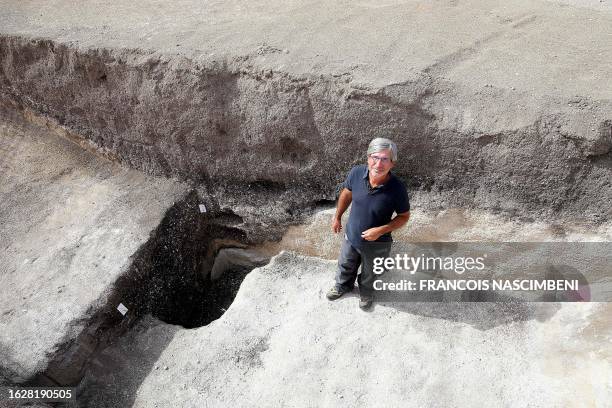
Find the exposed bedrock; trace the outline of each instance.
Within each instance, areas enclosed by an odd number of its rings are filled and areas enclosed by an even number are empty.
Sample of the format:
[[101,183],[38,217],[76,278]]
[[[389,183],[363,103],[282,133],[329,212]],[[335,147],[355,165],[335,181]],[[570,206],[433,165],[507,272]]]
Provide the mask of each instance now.
[[259,68],[246,58],[228,63],[141,50],[89,48],[47,40],[3,35],[0,39],[0,97],[10,99],[21,107],[41,115],[94,143],[95,147],[131,166],[153,174],[170,175],[217,188],[227,185],[236,190],[262,189],[275,196],[290,190],[298,193],[301,201],[331,199],[350,166],[363,160],[368,141],[377,134],[395,138],[402,154],[396,170],[413,192],[428,192],[418,204],[424,207],[476,207],[529,216],[570,217],[599,222],[608,218],[612,207],[612,102],[605,98],[546,96],[487,85],[476,90],[445,79],[438,64],[426,69],[409,81],[376,87],[353,82],[349,71],[341,75],[297,75]]
[[315,406],[319,407],[438,406],[573,406],[575,401],[587,401],[594,406],[604,406],[609,392],[606,342],[611,337],[605,321],[611,309],[608,303],[558,304],[534,303],[377,303],[371,313],[365,314],[358,309],[356,295],[352,293],[333,303],[325,301],[324,294],[336,263],[283,251],[266,266],[252,271],[244,281],[233,304],[221,318],[204,327],[193,330],[180,330],[146,316],[132,331],[100,354],[112,369],[92,364],[79,387],[79,401],[87,407],[172,405],[179,406]]
[[[168,323],[191,327],[201,326],[221,316],[231,303],[241,281],[254,265],[229,261],[216,265],[215,272],[223,277],[213,282],[210,276],[217,254],[235,248],[247,248],[252,241],[253,226],[227,208],[222,208],[214,198],[184,183],[160,177],[151,177],[96,156],[45,128],[30,122],[0,103],[0,272],[0,384],[67,385],[78,383],[87,367],[92,364],[103,364],[95,360],[100,351],[123,335],[143,314],[150,314]],[[273,236],[275,229],[271,226],[267,231]],[[200,209],[205,202],[206,212]]]

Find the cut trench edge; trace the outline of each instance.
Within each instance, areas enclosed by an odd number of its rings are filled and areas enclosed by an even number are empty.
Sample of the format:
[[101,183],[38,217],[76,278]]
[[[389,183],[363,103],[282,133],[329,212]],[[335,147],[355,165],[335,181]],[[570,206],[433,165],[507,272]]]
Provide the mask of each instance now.
[[[222,316],[232,303],[243,279],[255,267],[267,264],[270,258],[263,256],[254,263],[245,262],[227,265],[221,276],[214,280],[210,277],[210,271],[218,253],[227,250],[249,251],[257,242],[252,240],[236,221],[240,217],[230,211],[217,209],[213,205],[206,214],[200,213],[198,205],[202,201],[196,190],[191,190],[168,210],[150,237],[130,258],[130,265],[100,300],[89,306],[84,316],[70,323],[69,334],[54,348],[53,355],[43,369],[19,382],[23,386],[77,386],[92,363],[100,353],[127,333],[146,315],[178,328],[191,329],[206,325]],[[215,238],[222,238],[220,243],[215,243]],[[119,305],[128,309],[118,310]],[[74,336],[75,327],[80,331]]]

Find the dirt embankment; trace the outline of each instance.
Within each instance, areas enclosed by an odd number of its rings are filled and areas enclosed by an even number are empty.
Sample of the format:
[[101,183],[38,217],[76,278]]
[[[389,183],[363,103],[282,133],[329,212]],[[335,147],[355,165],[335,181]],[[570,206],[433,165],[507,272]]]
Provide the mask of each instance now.
[[[154,174],[171,175],[204,185],[258,191],[273,197],[283,194],[283,205],[290,213],[305,203],[334,199],[334,192],[349,167],[362,160],[368,142],[374,135],[388,135],[398,142],[401,160],[395,170],[420,197],[419,205],[426,208],[473,207],[530,217],[577,218],[592,221],[606,220],[612,208],[612,123],[610,102],[577,97],[570,101],[543,97],[487,86],[482,89],[468,89],[440,78],[439,65],[418,75],[418,79],[379,88],[359,86],[347,76],[299,76],[254,68],[247,59],[229,64],[136,50],[90,49],[49,41],[2,35],[0,39],[0,96],[35,112],[87,139],[103,152],[132,167]],[[530,110],[517,120],[518,108]]]

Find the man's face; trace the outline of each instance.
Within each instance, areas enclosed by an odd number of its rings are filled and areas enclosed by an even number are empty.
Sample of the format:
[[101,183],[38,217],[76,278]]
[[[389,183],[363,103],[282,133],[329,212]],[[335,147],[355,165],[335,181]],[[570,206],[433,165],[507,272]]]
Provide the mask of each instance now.
[[394,164],[391,160],[392,155],[390,150],[386,149],[378,152],[373,153],[368,156],[368,168],[372,175],[376,177],[380,177],[384,176],[393,168]]

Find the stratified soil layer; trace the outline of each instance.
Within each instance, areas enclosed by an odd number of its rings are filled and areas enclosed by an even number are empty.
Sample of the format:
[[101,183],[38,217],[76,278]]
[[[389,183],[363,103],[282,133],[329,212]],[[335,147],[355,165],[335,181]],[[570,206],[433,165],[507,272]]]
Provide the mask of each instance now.
[[455,1],[443,2],[393,1],[326,2],[295,0],[278,4],[270,1],[188,2],[125,1],[97,1],[76,9],[69,1],[0,2],[0,95],[43,115],[93,142],[99,149],[136,168],[156,174],[173,175],[205,184],[228,185],[241,189],[264,188],[273,196],[295,187],[304,201],[330,200],[351,165],[362,161],[368,141],[375,136],[391,136],[401,148],[396,171],[414,192],[433,192],[418,204],[427,208],[478,207],[523,216],[572,217],[599,222],[608,218],[612,207],[611,167],[612,129],[612,52],[610,7],[576,2],[508,1]]

